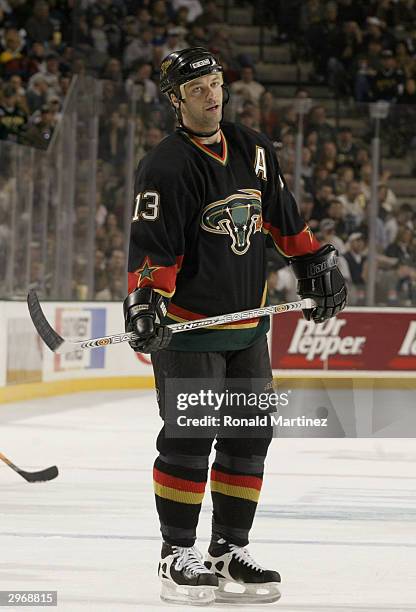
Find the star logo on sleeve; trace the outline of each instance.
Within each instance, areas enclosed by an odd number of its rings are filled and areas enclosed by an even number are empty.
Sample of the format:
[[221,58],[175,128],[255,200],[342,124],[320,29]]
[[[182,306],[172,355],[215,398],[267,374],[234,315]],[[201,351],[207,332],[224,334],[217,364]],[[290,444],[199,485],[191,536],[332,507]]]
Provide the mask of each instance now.
[[136,269],[136,273],[139,277],[139,285],[143,280],[147,279],[153,282],[154,280],[153,275],[155,271],[159,270],[162,266],[152,266],[151,260],[147,257],[146,257],[142,266],[142,267],[137,270]]

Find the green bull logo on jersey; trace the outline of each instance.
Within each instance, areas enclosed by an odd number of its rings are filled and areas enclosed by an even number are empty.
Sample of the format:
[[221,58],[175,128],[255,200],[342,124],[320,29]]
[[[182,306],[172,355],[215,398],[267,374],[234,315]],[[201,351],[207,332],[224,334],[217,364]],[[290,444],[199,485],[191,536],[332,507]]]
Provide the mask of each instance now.
[[231,250],[238,255],[243,255],[248,251],[252,234],[261,231],[262,225],[262,216],[261,193],[259,190],[251,189],[241,189],[238,193],[234,194],[223,200],[217,201],[206,206],[202,213],[201,227],[206,231],[218,234],[228,234],[231,239]]

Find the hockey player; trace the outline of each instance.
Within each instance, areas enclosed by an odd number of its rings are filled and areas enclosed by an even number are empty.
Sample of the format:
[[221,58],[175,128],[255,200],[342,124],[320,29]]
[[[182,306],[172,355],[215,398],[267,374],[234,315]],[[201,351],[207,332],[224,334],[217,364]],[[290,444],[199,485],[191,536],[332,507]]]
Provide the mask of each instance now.
[[[287,188],[272,146],[267,138],[247,128],[221,121],[228,96],[219,62],[204,48],[190,48],[171,53],[162,63],[160,87],[177,114],[178,129],[144,157],[137,170],[129,258],[129,294],[124,303],[126,329],[135,332],[140,339],[131,343],[135,351],[151,353],[161,416],[166,417],[164,382],[170,378],[257,378],[273,380],[266,340],[269,320],[265,318],[173,335],[166,324],[258,307],[266,303],[266,235],[289,260],[299,281],[298,290],[301,297],[312,297],[318,306],[303,315],[319,323],[337,314],[346,304],[345,284],[336,264],[336,250],[330,245],[321,247],[300,217],[293,196]],[[163,540],[159,571],[162,600],[204,605],[214,600],[248,603],[276,601],[279,597],[279,572],[262,568],[246,549],[262,484],[264,463],[271,437],[241,439],[216,437],[215,458],[210,475],[213,507],[212,538],[205,561],[195,545],[196,529],[208,474],[208,460],[213,440],[167,437],[164,425],[157,438],[158,455],[154,465],[154,489]]]

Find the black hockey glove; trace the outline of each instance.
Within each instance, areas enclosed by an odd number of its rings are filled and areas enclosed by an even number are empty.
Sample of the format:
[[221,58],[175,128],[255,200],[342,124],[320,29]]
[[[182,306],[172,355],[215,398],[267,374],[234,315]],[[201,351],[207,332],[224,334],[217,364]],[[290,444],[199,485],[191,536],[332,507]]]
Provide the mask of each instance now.
[[337,266],[337,250],[330,244],[321,247],[316,253],[291,258],[290,262],[298,282],[297,291],[301,298],[312,298],[317,304],[316,308],[303,310],[304,316],[307,320],[312,320],[316,323],[320,323],[334,316],[346,306],[347,291],[344,279]]
[[136,352],[149,353],[164,349],[169,343],[172,337],[172,332],[166,325],[160,324],[166,315],[167,309],[164,298],[159,294],[149,287],[136,289],[128,295],[123,304],[126,331],[135,333],[139,339],[128,342]]

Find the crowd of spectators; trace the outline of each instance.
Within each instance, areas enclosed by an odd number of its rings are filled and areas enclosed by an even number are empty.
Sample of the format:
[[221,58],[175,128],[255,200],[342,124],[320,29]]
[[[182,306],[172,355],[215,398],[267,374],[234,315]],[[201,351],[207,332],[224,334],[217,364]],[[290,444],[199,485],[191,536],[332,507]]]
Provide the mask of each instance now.
[[[350,126],[344,125],[336,129],[333,122],[328,118],[325,106],[316,103],[306,116],[302,157],[300,210],[305,220],[321,242],[333,244],[340,254],[340,266],[350,288],[349,305],[362,305],[366,304],[366,290],[368,274],[367,256],[369,233],[369,212],[372,169],[368,143],[355,136]],[[390,172],[383,168],[378,185],[379,216],[376,221],[377,267],[376,301],[380,304],[413,306],[416,302],[416,241],[415,237],[416,217],[416,208],[413,203],[399,201],[389,184]],[[293,113],[293,105],[276,107],[268,109],[265,118],[260,106],[259,128],[281,143],[282,149],[278,155],[283,173],[290,189],[294,191],[295,153],[295,142],[296,132]],[[270,259],[269,286],[272,300],[277,302],[296,298],[296,285],[284,259],[274,255]],[[301,88],[296,95],[301,98],[308,96],[308,92]],[[267,124],[273,111],[272,131]]]
[[59,119],[64,99],[69,87],[72,71],[71,47],[69,43],[67,25],[71,21],[70,2],[48,2],[41,0],[34,2],[0,0],[0,139],[46,149]]
[[406,104],[416,104],[415,84],[416,72],[416,3],[412,0],[334,0],[330,1],[314,0],[264,0],[263,11],[258,17],[267,23],[275,23],[279,33],[279,40],[292,41],[298,57],[312,60],[314,69],[312,77],[315,82],[329,84],[337,94],[352,96],[358,101],[365,102],[378,100],[395,101]]
[[[220,9],[214,0],[80,0],[74,10],[72,0],[0,1],[0,138],[46,149],[60,116],[72,75],[92,75],[101,81],[98,132],[98,155],[96,184],[94,298],[122,300],[124,291],[125,247],[124,229],[126,140],[133,107],[135,128],[134,156],[136,162],[174,128],[175,118],[157,86],[160,61],[170,51],[190,45],[204,45],[220,57],[232,97],[226,111],[233,120],[268,135],[274,143],[287,184],[293,191],[297,117],[293,104],[283,105],[256,77],[256,66],[251,56],[232,41],[232,28],[223,23]],[[314,58],[314,81],[326,80],[363,102],[381,98],[410,104],[416,102],[414,54],[416,46],[412,23],[416,3],[411,0],[380,0],[361,3],[355,0],[288,2],[276,0],[264,3],[270,15],[279,21],[279,44],[287,39],[308,42],[304,50]],[[350,305],[366,303],[368,225],[371,173],[369,142],[358,137],[347,124],[337,130],[324,105],[315,102],[305,119],[302,159],[300,210],[320,241],[334,243],[341,256],[340,263],[350,286]],[[377,222],[378,278],[377,303],[408,305],[416,303],[416,248],[414,233],[416,219],[414,204],[399,201],[389,183],[390,173],[383,170],[379,186],[380,213]],[[76,229],[73,296],[85,298],[86,259],[81,244],[88,232],[89,193],[79,186],[76,196]],[[269,288],[271,301],[293,299],[296,293],[295,281],[283,259],[270,250]],[[311,97],[307,88],[298,88],[296,98]]]

